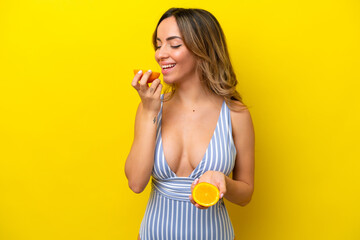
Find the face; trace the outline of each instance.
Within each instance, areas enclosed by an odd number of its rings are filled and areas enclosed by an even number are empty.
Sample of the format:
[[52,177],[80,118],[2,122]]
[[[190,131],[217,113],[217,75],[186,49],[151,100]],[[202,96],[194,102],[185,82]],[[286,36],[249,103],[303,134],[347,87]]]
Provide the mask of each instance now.
[[157,31],[157,49],[155,55],[155,59],[159,64],[162,69],[163,78],[165,83],[169,84],[174,83],[178,83],[182,81],[190,80],[196,76],[196,60],[194,56],[186,47],[184,43],[177,24],[175,17],[172,16],[163,20],[159,25]]

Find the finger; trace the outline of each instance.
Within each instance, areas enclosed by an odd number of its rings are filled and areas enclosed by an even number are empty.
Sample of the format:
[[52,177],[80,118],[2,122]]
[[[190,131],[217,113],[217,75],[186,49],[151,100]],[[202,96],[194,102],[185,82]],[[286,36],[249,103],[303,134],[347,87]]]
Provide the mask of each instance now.
[[155,79],[151,84],[151,88],[152,86],[155,90],[159,85],[161,81],[160,80],[160,79]]
[[140,86],[138,82],[141,78],[142,74],[142,73],[141,69],[134,77],[131,84],[132,84],[133,87],[137,90],[141,89],[140,88]]
[[155,79],[151,84],[152,87],[154,87],[154,89],[158,87],[159,84],[160,86],[160,81],[161,83],[160,79]]
[[147,82],[148,79],[151,74],[151,70],[148,70],[148,71],[144,73],[140,81],[140,90],[145,91],[149,88]]
[[219,186],[220,198],[221,198],[225,195],[227,190],[226,191],[226,186],[225,182],[221,181],[219,184]]
[[198,178],[194,180],[191,186],[191,192],[195,186],[199,181],[199,178]]
[[191,196],[190,199],[191,203],[197,207],[197,208],[202,209],[206,209],[209,208],[201,205],[200,205],[193,200]]
[[208,207],[203,206],[196,203],[196,205],[195,206],[200,209],[207,209]]
[[157,89],[160,83],[160,80],[159,79],[155,79],[151,84],[150,89],[149,87],[149,92],[152,93],[156,94],[155,93],[155,92]]
[[189,196],[190,202],[194,205],[198,204],[193,200],[193,199],[191,195]]
[[163,85],[162,87],[162,84],[159,84],[154,93],[154,95],[160,97],[162,89]]
[[161,95],[161,93],[163,86],[162,84],[159,84],[154,93],[154,95],[159,96]]

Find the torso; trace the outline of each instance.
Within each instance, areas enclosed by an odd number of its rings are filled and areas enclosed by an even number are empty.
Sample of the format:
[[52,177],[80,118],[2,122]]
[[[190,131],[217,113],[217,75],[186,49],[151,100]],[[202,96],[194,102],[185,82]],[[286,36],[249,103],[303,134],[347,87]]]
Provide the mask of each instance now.
[[171,99],[170,101],[164,102],[162,116],[162,139],[165,158],[171,170],[179,177],[188,177],[201,161],[203,157],[215,130],[221,109],[224,99],[219,96],[213,96],[210,100],[200,106],[197,106],[193,109],[186,109]]
[[175,97],[168,101],[164,101],[158,115],[159,116],[156,135],[156,143],[154,151],[154,165],[152,173],[151,192],[146,211],[140,229],[140,235],[142,239],[156,239],[176,237],[183,238],[187,236],[193,239],[203,239],[211,235],[215,239],[234,240],[234,230],[223,199],[219,200],[214,207],[205,210],[199,209],[190,202],[191,188],[194,179],[199,178],[207,171],[218,171],[229,177],[235,166],[235,161],[237,152],[232,134],[231,113],[230,109],[221,97],[211,95],[193,109],[186,106],[187,102],[180,104]]

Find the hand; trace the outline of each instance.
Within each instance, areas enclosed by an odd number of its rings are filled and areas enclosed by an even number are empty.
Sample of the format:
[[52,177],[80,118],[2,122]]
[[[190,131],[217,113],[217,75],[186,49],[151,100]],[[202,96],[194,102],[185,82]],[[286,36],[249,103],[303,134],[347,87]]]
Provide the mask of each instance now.
[[[220,200],[226,193],[226,184],[225,177],[224,173],[216,171],[207,171],[198,179],[197,179],[192,183],[191,188],[191,192],[192,192],[196,184],[200,183],[201,182],[206,182],[210,183],[214,185],[219,189],[220,193]],[[192,204],[193,204],[200,209],[205,209],[209,208],[201,205],[200,205],[194,201],[191,194],[189,197],[190,200]]]
[[[142,72],[137,73],[133,79],[132,84],[133,87],[137,90],[140,97],[143,105],[143,109],[146,111],[155,113],[156,115],[159,111],[161,106],[161,101],[160,97],[162,88],[162,84],[161,84],[159,79],[155,79],[152,83],[150,87],[149,86],[147,82],[151,74],[151,70],[149,70],[142,75]],[[139,82],[140,79],[140,84]]]

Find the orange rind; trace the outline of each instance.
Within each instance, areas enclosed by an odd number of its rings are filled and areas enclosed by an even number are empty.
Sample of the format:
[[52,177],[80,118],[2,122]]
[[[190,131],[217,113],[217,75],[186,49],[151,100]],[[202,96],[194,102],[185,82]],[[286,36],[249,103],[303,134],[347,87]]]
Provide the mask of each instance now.
[[[160,76],[160,73],[158,72],[152,72],[149,78],[148,79],[147,83],[151,83],[152,82]],[[134,73],[135,75],[142,69],[134,69]],[[146,70],[142,70],[143,74],[147,71]]]

